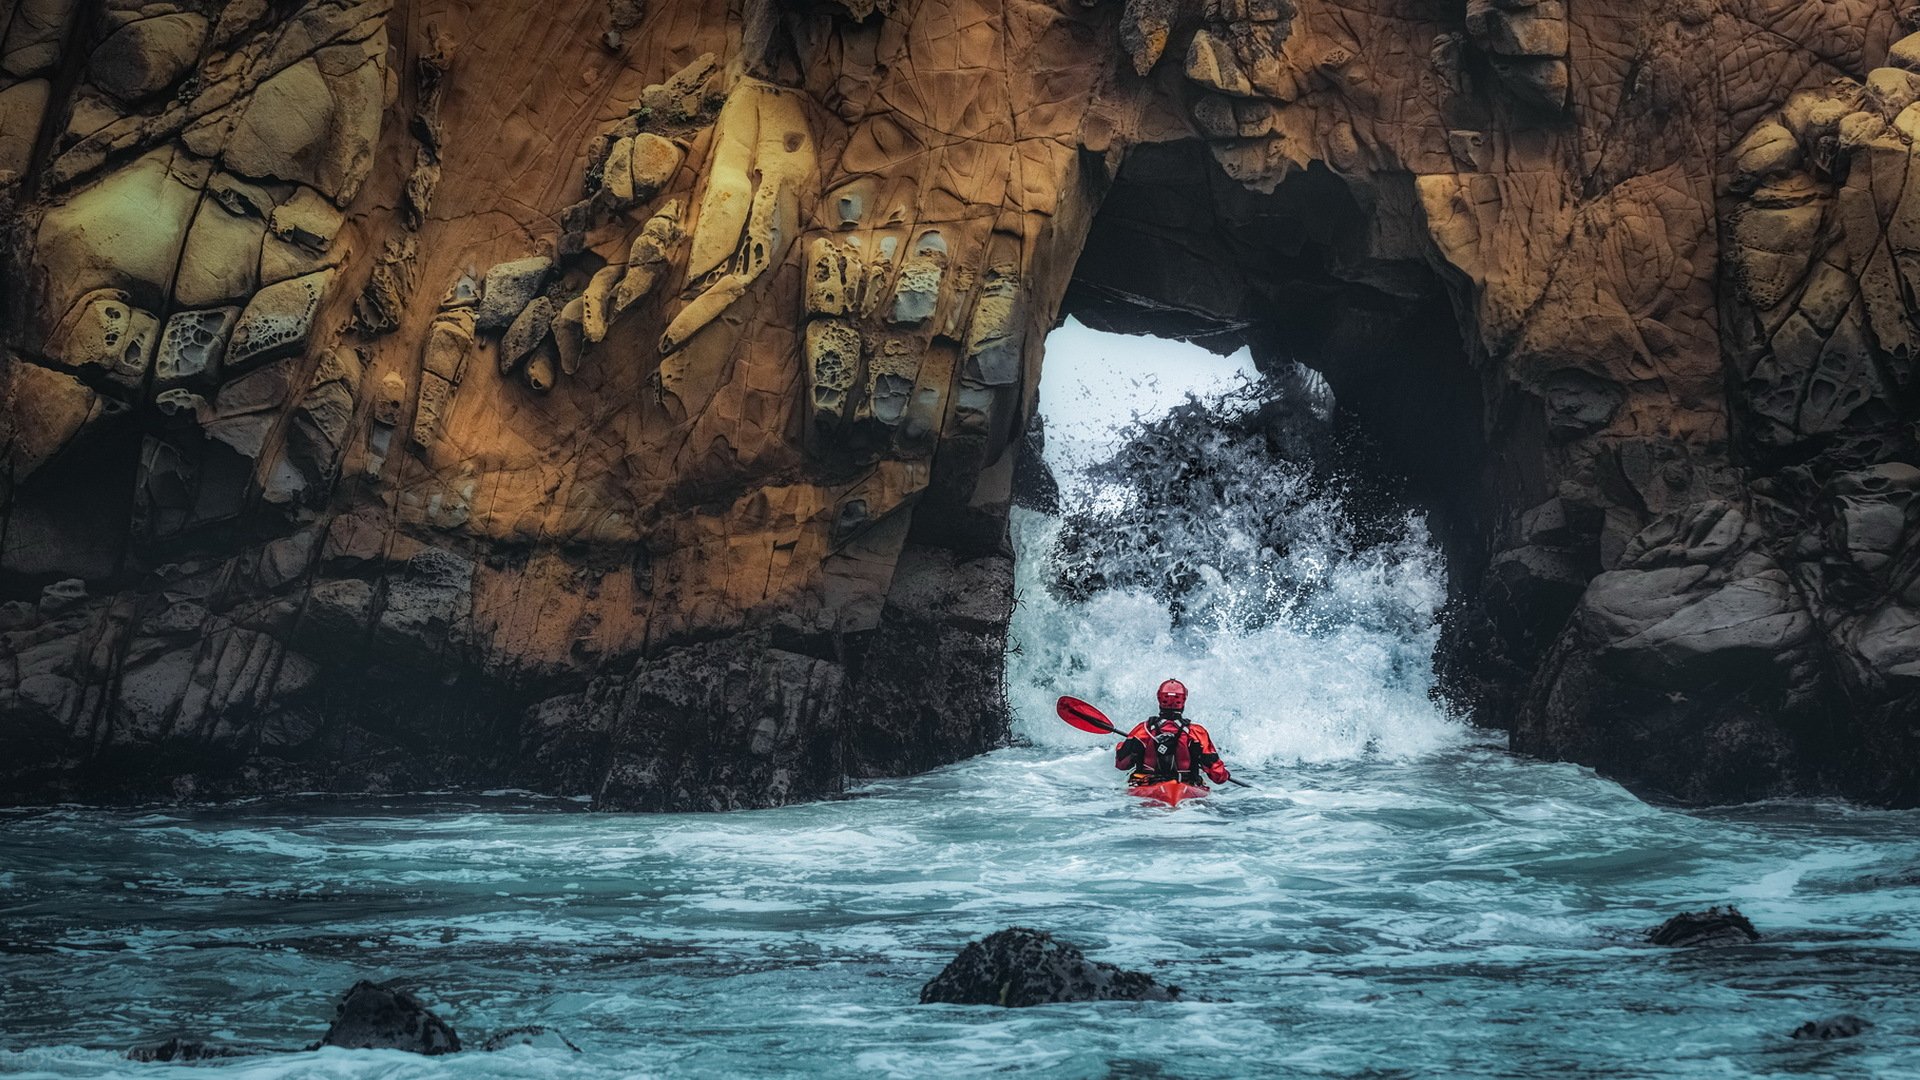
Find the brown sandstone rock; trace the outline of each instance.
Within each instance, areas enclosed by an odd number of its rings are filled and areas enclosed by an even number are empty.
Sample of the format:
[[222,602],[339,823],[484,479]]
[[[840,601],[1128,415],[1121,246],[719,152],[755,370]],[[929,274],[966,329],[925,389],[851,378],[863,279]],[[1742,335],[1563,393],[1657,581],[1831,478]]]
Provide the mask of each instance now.
[[0,174],[19,175],[26,170],[46,109],[51,87],[46,79],[28,79],[0,89]]
[[[3,686],[5,725],[37,734],[3,776],[17,799],[108,793],[191,773],[204,785],[420,784],[513,777],[625,807],[753,806],[834,791],[845,777],[928,767],[992,744],[1004,730],[996,686],[1006,607],[1005,517],[1048,331],[1063,316],[1313,364],[1426,509],[1449,557],[1463,627],[1448,649],[1487,722],[1515,728],[1515,744],[1699,800],[1818,789],[1907,804],[1920,799],[1920,628],[1913,429],[1920,206],[1908,204],[1920,53],[1891,0],[1749,11],[1739,5],[1489,0],[1426,7],[1309,0],[1034,5],[838,2],[737,12],[707,3],[420,6],[405,0],[228,4],[215,18],[167,6],[76,20],[71,0],[21,0],[0,44],[0,176],[11,172],[4,414],[4,601],[74,578],[92,591]],[[220,589],[186,603],[155,580],[184,550]],[[696,714],[720,736],[718,758],[682,752]],[[195,619],[219,647],[180,655]]]
[[205,18],[189,11],[140,19],[116,30],[92,53],[87,72],[92,83],[125,102],[136,102],[173,84],[194,67],[210,28]]

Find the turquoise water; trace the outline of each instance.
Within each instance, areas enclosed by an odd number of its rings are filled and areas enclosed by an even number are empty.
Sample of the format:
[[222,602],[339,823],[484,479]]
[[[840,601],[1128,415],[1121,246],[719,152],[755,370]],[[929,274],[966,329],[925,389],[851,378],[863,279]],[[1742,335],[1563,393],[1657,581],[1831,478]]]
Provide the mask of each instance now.
[[[1694,814],[1653,807],[1576,767],[1519,761],[1490,746],[1461,745],[1402,762],[1374,760],[1242,770],[1263,785],[1174,810],[1135,804],[1116,791],[1104,750],[1012,749],[833,803],[733,815],[606,816],[527,797],[292,801],[210,809],[12,811],[0,816],[0,1071],[43,1076],[967,1076],[989,1071],[1066,1076],[1570,1076],[1920,1075],[1920,816],[1797,801]],[[297,1047],[319,1037],[337,994],[358,977],[409,979],[471,1044],[501,1028],[534,1022],[562,1029],[585,1053],[522,1049],[439,1058],[332,1050],[196,1066],[127,1064],[123,1049],[180,1033]],[[919,988],[969,939],[1010,924],[1048,928],[1108,960],[1188,988],[1190,1003],[1059,1005],[1016,1011],[915,1004]],[[1736,901],[1768,938],[1733,950],[1673,951],[1642,945],[1641,932],[1679,910]],[[1801,1021],[1846,1010],[1879,1025],[1858,1039],[1811,1045],[1786,1038]]]

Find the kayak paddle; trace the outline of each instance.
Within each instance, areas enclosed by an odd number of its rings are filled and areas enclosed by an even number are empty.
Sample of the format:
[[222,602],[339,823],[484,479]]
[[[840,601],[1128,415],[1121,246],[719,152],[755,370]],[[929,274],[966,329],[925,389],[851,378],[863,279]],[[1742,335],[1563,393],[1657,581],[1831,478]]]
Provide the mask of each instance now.
[[[1077,729],[1091,733],[1110,734],[1123,734],[1098,708],[1087,702],[1070,696],[1061,696],[1056,703],[1056,712],[1062,720]],[[1248,789],[1253,786],[1228,776],[1226,781]]]
[[1106,716],[1092,704],[1069,696],[1063,696],[1058,699],[1056,710],[1061,719],[1075,728],[1092,733],[1121,734]]

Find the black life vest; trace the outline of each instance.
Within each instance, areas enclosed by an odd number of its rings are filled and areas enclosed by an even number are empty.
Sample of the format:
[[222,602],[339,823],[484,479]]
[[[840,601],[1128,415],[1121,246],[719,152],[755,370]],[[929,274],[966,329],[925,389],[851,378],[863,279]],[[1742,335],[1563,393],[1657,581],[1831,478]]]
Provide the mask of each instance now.
[[1177,728],[1171,732],[1162,730],[1167,723],[1167,718],[1157,716],[1147,721],[1147,737],[1144,743],[1145,756],[1139,771],[1156,776],[1186,778],[1195,771],[1194,740],[1188,735],[1186,723],[1182,720],[1171,721]]

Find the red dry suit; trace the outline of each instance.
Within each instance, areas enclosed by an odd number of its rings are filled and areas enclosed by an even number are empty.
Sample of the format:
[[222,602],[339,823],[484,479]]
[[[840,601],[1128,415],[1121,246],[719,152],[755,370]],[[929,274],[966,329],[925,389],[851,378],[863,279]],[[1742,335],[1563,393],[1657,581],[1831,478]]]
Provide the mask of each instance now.
[[1186,722],[1175,710],[1163,710],[1160,716],[1138,724],[1116,748],[1115,768],[1131,771],[1127,782],[1132,786],[1176,780],[1199,785],[1201,774],[1215,783],[1225,783],[1230,775],[1204,726]]

